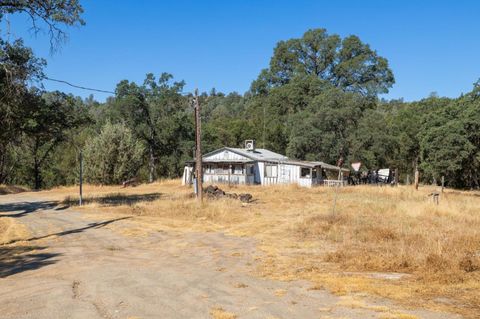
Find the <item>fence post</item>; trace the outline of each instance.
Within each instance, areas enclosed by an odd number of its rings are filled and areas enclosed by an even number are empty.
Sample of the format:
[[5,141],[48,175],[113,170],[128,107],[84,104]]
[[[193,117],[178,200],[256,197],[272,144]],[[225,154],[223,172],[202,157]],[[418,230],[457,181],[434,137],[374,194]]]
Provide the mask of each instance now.
[[444,176],[442,176],[441,179],[441,191],[443,194],[444,190]]
[[419,172],[417,168],[415,171],[415,189],[418,190],[419,182]]
[[80,166],[79,173],[79,206],[82,206],[83,204],[83,156],[82,151],[80,151],[79,156],[79,162]]

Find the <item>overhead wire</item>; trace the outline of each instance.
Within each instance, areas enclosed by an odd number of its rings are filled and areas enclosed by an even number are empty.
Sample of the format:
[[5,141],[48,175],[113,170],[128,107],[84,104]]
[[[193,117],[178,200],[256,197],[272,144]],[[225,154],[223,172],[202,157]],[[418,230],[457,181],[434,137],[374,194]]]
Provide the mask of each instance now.
[[45,77],[43,78],[50,81],[62,83],[70,86],[76,88],[84,90],[92,91],[96,92],[112,94],[115,94],[115,92],[111,91],[93,88],[86,87],[70,83],[70,82],[64,80],[54,79],[49,77]]
[[[51,81],[65,84],[72,87],[84,90],[92,91],[96,92],[112,94],[116,94],[115,92],[101,89],[93,88],[86,87],[74,84],[71,83],[65,80],[55,79],[45,76],[44,75],[44,79],[47,80]],[[180,92],[180,94],[184,96],[189,96],[193,94],[190,92]]]

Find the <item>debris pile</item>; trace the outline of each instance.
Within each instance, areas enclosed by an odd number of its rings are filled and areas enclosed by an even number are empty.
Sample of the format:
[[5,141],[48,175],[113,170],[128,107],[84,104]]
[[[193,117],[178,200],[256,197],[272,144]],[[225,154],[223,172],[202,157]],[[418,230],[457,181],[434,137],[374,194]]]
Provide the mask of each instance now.
[[226,198],[239,199],[239,200],[244,203],[250,203],[253,197],[251,194],[247,193],[235,194],[237,193],[226,193],[216,185],[210,185],[204,189],[204,192],[208,198],[217,199],[222,198]]

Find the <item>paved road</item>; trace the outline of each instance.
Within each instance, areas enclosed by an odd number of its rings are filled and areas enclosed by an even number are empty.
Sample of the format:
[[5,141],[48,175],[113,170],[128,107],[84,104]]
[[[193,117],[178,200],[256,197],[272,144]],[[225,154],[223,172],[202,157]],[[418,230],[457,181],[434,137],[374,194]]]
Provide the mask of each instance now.
[[[279,282],[255,277],[252,273],[258,256],[254,240],[226,236],[221,233],[188,233],[160,231],[146,236],[124,236],[120,230],[129,228],[134,222],[131,216],[101,215],[87,216],[48,200],[35,193],[0,196],[0,218],[10,217],[26,225],[31,230],[31,236],[24,241],[0,246],[0,318],[33,318],[37,319],[76,318],[208,318],[213,307],[220,307],[243,318],[379,318],[386,313],[366,309],[349,307],[341,304],[342,299],[325,291],[308,289],[310,285],[305,282]],[[416,316],[428,318],[453,318],[447,315],[416,311]]]

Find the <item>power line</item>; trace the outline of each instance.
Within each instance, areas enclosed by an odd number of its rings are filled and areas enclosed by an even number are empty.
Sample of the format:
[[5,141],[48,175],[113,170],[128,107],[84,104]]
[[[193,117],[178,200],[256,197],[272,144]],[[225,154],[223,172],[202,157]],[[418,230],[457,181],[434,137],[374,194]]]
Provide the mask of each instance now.
[[62,83],[78,89],[93,91],[103,93],[115,94],[115,92],[111,91],[104,90],[92,88],[85,87],[73,84],[69,82],[64,80],[60,80],[47,77],[45,77],[43,78],[50,81]]
[[[111,91],[93,88],[84,87],[79,85],[76,85],[64,80],[55,79],[45,76],[44,79],[50,81],[62,83],[78,89],[93,91],[102,93],[115,94],[117,94],[115,92]],[[190,96],[193,94],[190,92],[179,92],[180,95],[185,96]]]

